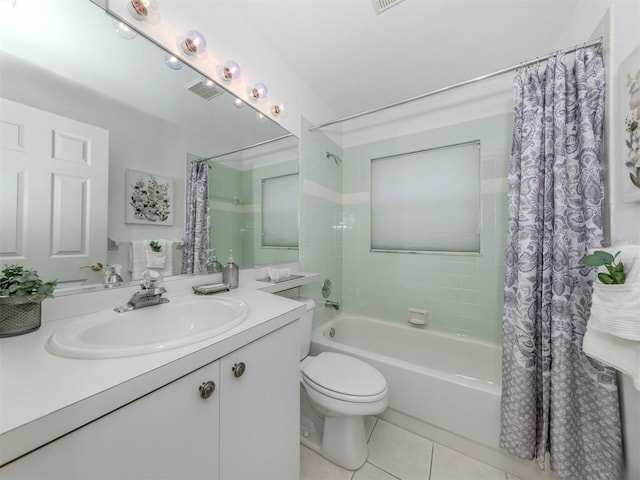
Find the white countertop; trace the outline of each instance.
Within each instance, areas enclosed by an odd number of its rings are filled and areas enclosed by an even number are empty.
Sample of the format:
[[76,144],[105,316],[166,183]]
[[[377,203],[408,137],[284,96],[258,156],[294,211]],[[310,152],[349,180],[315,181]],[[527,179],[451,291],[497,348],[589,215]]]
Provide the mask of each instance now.
[[[242,324],[212,339],[161,352],[114,359],[70,359],[51,354],[45,348],[46,341],[55,330],[78,317],[64,314],[73,311],[83,314],[116,306],[127,301],[134,287],[64,297],[43,303],[43,323],[38,331],[24,335],[0,339],[0,465],[28,452],[129,402],[241,347],[299,318],[304,312],[305,306],[295,301],[259,290],[274,292],[296,287],[317,280],[317,276],[306,274],[301,279],[275,284],[252,280],[250,273],[242,270],[239,288],[215,295],[241,298],[249,305],[249,315]],[[168,293],[164,295],[170,299],[189,295],[191,285],[218,280],[213,276],[185,278],[165,283]],[[159,305],[147,308],[163,308]],[[53,304],[47,309],[47,302]]]

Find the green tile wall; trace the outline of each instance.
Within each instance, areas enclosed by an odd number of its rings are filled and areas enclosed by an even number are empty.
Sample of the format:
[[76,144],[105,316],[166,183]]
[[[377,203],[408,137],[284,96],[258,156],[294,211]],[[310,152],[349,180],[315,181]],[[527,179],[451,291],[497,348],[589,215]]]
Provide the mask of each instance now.
[[[343,190],[345,194],[366,192],[351,202],[346,194],[343,216],[346,227],[342,232],[342,300],[344,311],[371,316],[394,322],[407,322],[408,307],[424,308],[430,312],[430,328],[467,335],[498,342],[501,334],[503,262],[506,233],[506,193],[503,188],[497,188],[507,176],[511,136],[511,115],[507,114],[359,146],[343,150]],[[455,144],[475,140],[481,141],[482,210],[481,255],[385,253],[370,251],[370,205],[368,201],[370,186],[370,162],[372,158]]]
[[[300,144],[300,153],[301,157],[300,174],[302,179],[301,202],[300,259],[303,271],[318,272],[323,280],[327,278],[331,280],[333,287],[333,293],[329,299],[342,302],[342,266],[343,258],[342,235],[340,228],[342,217],[342,206],[340,201],[336,202],[315,194],[304,188],[306,181],[340,195],[342,188],[343,169],[325,157],[327,151],[342,157],[342,150],[322,132],[317,131],[309,132],[310,123],[303,119],[302,124]],[[317,305],[314,318],[314,327],[321,324],[336,315],[335,309],[324,307],[320,284],[316,283],[301,288],[301,295],[312,298],[316,301]]]

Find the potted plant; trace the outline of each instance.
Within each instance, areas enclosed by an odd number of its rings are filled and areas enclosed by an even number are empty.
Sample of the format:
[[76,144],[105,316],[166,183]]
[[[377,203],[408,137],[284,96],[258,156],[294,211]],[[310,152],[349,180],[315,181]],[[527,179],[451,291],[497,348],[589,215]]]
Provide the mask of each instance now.
[[626,275],[622,261],[618,261],[619,251],[614,255],[605,251],[596,251],[584,257],[581,262],[585,265],[592,267],[605,267],[607,272],[603,271],[598,273],[599,282],[594,283],[589,325],[602,332],[628,340],[640,341],[640,298],[637,294],[637,286],[625,284]]
[[150,248],[151,248],[153,252],[160,252],[162,247],[162,245],[157,241],[153,240],[149,242]]
[[0,275],[0,337],[6,337],[24,334],[39,329],[41,322],[41,303],[45,298],[52,297],[53,291],[57,284],[57,280],[49,281],[43,281],[35,270],[29,270],[19,265],[5,266]]
[[624,284],[626,279],[626,275],[624,271],[624,264],[620,261],[616,262],[617,257],[620,255],[620,251],[613,255],[605,251],[595,251],[595,252],[582,258],[581,262],[586,266],[595,267],[605,266],[608,272],[609,273],[602,272],[598,273],[598,278],[603,284],[610,285],[615,285]]

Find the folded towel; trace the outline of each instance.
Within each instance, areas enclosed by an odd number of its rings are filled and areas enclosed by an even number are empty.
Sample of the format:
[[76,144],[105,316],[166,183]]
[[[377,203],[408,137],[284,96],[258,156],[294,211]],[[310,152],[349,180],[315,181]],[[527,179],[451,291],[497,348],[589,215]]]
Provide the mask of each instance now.
[[631,377],[635,388],[640,391],[640,343],[635,341],[625,340],[602,332],[593,328],[592,329],[588,323],[587,328],[583,341],[583,350],[585,354],[592,358],[623,372]]
[[[621,285],[604,285],[596,279],[594,287],[589,325],[593,329],[628,340],[640,341],[640,245],[623,244],[601,249],[614,255],[620,251],[619,259],[624,265],[627,280]],[[605,267],[601,267],[602,271],[606,271]]]
[[628,340],[640,341],[640,283],[627,283],[620,285],[605,285],[597,282],[594,285],[590,318],[588,324],[596,330]]
[[[625,284],[619,285],[605,285],[596,280],[592,300],[591,312],[583,342],[583,350],[585,354],[630,376],[636,389],[640,390],[640,245],[630,245],[626,244],[597,249],[606,251],[614,255],[620,251],[619,259],[624,264],[626,276]],[[603,266],[601,271],[606,271]]]
[[146,242],[145,246],[146,266],[150,268],[165,268],[165,264],[167,259],[167,240],[156,240],[157,244],[160,245],[160,251],[156,252],[151,249],[150,242]]
[[166,257],[163,268],[148,267],[147,264],[146,247],[149,243],[150,240],[135,240],[131,242],[131,247],[129,251],[129,270],[131,273],[132,280],[137,280],[142,279],[144,270],[156,271],[165,277],[174,274],[173,269],[173,249],[177,242],[169,240],[166,240]]
[[283,281],[291,277],[291,268],[282,268],[280,269],[269,267],[267,269],[269,277],[272,282],[278,282]]

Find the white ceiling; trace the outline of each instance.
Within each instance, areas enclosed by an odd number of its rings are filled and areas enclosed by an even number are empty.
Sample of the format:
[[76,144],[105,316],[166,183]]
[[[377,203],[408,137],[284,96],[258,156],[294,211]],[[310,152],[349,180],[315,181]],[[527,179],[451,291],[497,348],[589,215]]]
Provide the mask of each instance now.
[[370,0],[234,0],[235,7],[263,39],[278,52],[281,56],[338,116],[348,115],[404,99],[542,56],[565,46],[557,44],[564,28],[577,7],[587,0],[404,0],[377,16]]

